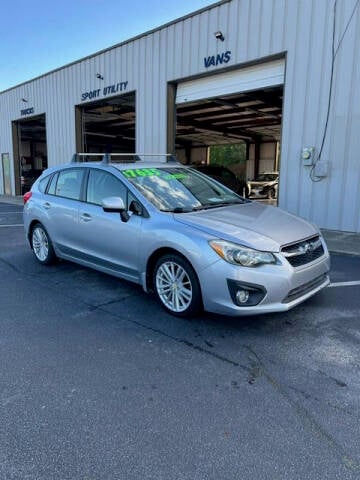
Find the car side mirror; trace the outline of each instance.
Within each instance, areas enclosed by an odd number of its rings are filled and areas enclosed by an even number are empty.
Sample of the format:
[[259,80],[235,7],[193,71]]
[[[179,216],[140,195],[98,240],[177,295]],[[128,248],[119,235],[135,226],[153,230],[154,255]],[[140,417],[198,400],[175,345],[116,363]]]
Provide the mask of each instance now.
[[124,200],[120,197],[107,197],[102,200],[102,207],[105,212],[108,212],[119,213],[122,221],[127,222],[128,221],[130,217],[125,207]]

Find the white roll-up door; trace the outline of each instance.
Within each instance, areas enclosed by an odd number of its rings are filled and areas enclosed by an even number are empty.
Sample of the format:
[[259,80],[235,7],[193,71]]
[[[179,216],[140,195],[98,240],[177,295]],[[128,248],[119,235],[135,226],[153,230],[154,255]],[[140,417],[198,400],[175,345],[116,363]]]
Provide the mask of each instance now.
[[281,85],[284,83],[285,63],[284,59],[273,61],[248,67],[219,74],[215,74],[184,82],[178,84],[177,88],[176,103],[179,104],[236,93],[260,89],[268,87]]

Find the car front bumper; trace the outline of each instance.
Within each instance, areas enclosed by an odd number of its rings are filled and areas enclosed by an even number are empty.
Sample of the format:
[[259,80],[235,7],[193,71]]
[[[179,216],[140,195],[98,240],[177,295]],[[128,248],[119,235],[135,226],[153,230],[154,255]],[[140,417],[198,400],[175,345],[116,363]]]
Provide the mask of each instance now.
[[[327,286],[330,282],[328,273],[330,268],[330,257],[326,250],[324,255],[315,261],[301,267],[295,268],[290,265],[284,257],[278,255],[281,265],[264,265],[254,268],[249,268],[233,265],[221,260],[202,271],[199,275],[202,291],[203,301],[205,310],[210,312],[233,316],[258,315],[256,314],[287,311],[306,300]],[[229,287],[229,283],[245,290],[247,286],[263,291],[259,304],[238,306],[234,297],[234,292]]]

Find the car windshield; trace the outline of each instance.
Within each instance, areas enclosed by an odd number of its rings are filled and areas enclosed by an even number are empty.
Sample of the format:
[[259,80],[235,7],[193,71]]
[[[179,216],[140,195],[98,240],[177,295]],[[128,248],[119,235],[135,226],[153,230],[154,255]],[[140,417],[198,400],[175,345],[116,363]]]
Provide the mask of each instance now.
[[265,173],[258,175],[259,176],[255,179],[258,181],[273,181],[277,179],[278,178],[278,174],[274,173],[275,174],[266,174]]
[[215,182],[211,178],[191,169],[182,167],[162,168],[134,168],[121,171],[122,175],[129,181],[155,206],[162,211],[167,211],[179,213],[218,207],[218,206],[243,203],[247,201],[225,187]]

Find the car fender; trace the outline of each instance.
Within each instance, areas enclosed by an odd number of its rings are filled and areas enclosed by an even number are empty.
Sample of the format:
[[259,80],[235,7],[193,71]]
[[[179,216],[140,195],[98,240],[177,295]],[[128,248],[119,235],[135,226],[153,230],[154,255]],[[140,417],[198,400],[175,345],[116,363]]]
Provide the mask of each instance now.
[[146,280],[146,276],[149,264],[154,255],[160,255],[162,251],[171,250],[180,254],[191,264],[197,274],[214,263],[220,260],[219,256],[210,247],[208,242],[212,237],[206,233],[195,229],[190,226],[178,225],[174,222],[170,229],[169,223],[159,225],[156,229],[156,236],[152,233],[147,234],[145,226],[142,233],[143,248],[139,256],[140,272],[143,288],[147,291]]

